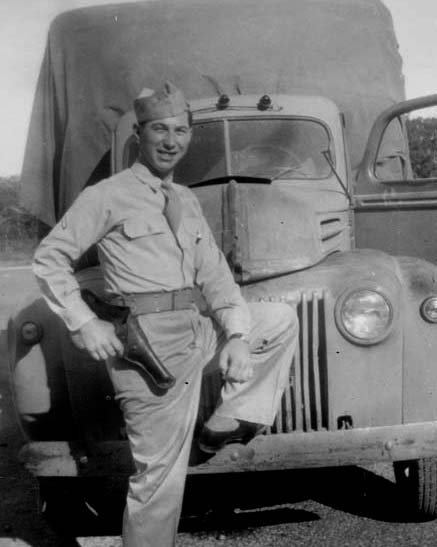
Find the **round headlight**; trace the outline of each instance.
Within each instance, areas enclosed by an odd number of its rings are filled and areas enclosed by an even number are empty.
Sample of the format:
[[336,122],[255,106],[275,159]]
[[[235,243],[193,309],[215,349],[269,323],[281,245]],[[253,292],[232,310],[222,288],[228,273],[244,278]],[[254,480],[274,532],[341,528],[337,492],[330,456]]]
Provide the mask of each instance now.
[[433,323],[437,323],[437,296],[427,298],[422,304],[421,307],[421,313],[423,318],[427,321]]
[[345,337],[354,342],[364,345],[368,345],[377,343],[384,339],[389,333],[393,318],[393,310],[390,301],[380,293],[374,290],[364,289],[363,290],[351,291],[343,295],[337,303],[335,313],[337,326]]

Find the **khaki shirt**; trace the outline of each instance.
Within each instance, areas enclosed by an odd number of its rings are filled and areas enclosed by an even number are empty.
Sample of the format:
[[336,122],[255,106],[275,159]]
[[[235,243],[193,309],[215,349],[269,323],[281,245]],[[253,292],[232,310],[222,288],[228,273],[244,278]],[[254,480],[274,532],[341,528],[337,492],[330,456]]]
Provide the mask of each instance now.
[[169,291],[198,285],[211,311],[227,334],[238,332],[248,334],[250,327],[250,313],[238,286],[234,281],[224,256],[217,246],[197,200],[192,191],[180,185],[174,185],[182,201],[182,215],[176,239],[163,214],[165,199],[161,189],[161,180],[153,176],[143,164],[136,163],[131,167],[84,190],[61,220],[41,243],[34,257],[33,269],[43,294],[52,310],[61,316],[70,330],[76,330],[95,315],[81,299],[79,287],[73,273],[74,264],[91,245],[96,242],[107,296],[160,291]]

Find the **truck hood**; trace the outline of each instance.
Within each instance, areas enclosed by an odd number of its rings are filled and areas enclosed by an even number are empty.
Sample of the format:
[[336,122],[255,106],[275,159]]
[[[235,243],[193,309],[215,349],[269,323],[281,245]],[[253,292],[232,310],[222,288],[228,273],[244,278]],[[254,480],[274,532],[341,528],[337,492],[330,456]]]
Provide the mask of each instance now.
[[218,184],[194,189],[213,232],[217,242],[221,247],[234,273],[236,280],[241,283],[269,278],[309,267],[319,262],[332,252],[349,249],[350,243],[349,226],[346,200],[340,192],[330,190],[320,191],[320,185],[316,190],[298,189],[291,184],[239,183],[233,180],[226,184]]

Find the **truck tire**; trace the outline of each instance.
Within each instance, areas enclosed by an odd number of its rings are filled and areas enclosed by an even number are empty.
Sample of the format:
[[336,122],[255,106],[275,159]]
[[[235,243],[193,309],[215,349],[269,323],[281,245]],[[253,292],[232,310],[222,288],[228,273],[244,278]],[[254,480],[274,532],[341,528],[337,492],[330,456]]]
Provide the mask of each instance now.
[[39,506],[41,512],[52,528],[61,534],[82,535],[105,535],[121,533],[123,509],[125,503],[127,484],[125,479],[111,479],[106,477],[96,478],[74,477],[39,477]]
[[437,517],[437,458],[421,458],[416,460],[397,462],[394,463],[394,471],[397,484],[401,491],[401,495],[405,505],[405,512],[408,517],[412,516],[416,519],[421,521],[432,520]]

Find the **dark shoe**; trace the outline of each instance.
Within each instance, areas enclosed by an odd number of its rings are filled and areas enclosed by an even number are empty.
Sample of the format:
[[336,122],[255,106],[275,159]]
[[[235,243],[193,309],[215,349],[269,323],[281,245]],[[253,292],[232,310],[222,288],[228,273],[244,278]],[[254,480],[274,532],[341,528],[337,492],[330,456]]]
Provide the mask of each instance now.
[[247,443],[256,436],[262,433],[266,426],[260,424],[241,420],[237,420],[238,425],[235,429],[226,431],[217,431],[205,424],[199,439],[199,446],[202,451],[209,453],[215,453],[221,449],[226,445],[232,443],[240,443],[245,444]]

